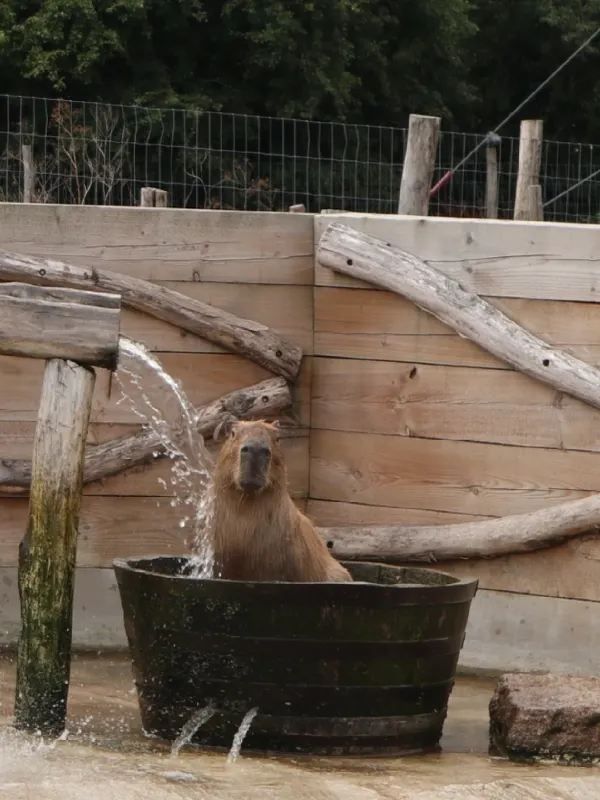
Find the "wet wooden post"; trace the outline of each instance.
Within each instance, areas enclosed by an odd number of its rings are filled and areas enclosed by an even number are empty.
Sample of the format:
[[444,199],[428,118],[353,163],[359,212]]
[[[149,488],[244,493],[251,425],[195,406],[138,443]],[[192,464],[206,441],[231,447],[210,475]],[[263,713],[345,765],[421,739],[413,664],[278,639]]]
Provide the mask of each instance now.
[[93,366],[115,367],[118,347],[120,308],[120,296],[66,289],[52,289],[16,284],[0,285],[0,354],[47,358],[34,442],[28,524],[19,552],[19,587],[22,627],[18,647],[15,723],[19,728],[51,735],[60,734],[64,728],[70,673],[73,588],[85,445],[95,377]]
[[514,220],[530,220],[530,186],[539,184],[539,178],[543,140],[543,120],[522,120],[520,134],[518,171],[514,211]]
[[430,190],[434,170],[441,119],[439,117],[410,114],[408,138],[402,173],[398,210],[398,214],[423,215],[428,215]]

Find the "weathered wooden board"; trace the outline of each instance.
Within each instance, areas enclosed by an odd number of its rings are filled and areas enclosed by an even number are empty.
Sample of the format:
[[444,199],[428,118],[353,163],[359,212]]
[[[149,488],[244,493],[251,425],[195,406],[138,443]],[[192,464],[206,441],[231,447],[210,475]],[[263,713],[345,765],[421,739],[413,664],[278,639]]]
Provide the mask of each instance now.
[[[134,468],[114,476],[84,486],[84,495],[136,496],[171,496],[175,493],[171,486],[171,462],[166,459],[159,459],[151,464]],[[306,497],[308,493],[308,460],[309,446],[308,431],[300,429],[293,431],[294,436],[284,436],[281,440],[286,459],[291,494],[295,497]],[[31,459],[35,422],[0,421],[0,453],[2,458]],[[131,434],[137,430],[136,426],[103,424],[91,424],[88,439],[89,444],[95,444]],[[209,452],[214,453],[217,448],[211,441],[209,445]],[[0,514],[2,507],[2,498],[0,498]]]
[[[388,292],[321,287],[315,289],[315,353],[319,355],[380,360],[392,360],[507,369],[509,366],[466,339],[460,337],[452,330],[402,297]],[[494,298],[494,304],[511,318],[543,339],[594,365],[600,364],[600,304]]]
[[477,577],[481,588],[529,594],[587,600],[600,601],[600,538],[596,535],[578,537],[559,546],[531,553],[503,556],[487,561],[474,560],[442,562],[435,567],[464,578]]
[[[79,567],[111,567],[114,558],[133,557],[146,554],[176,554],[189,552],[185,542],[185,529],[180,529],[181,509],[171,507],[171,498],[159,497],[143,497],[85,496],[82,501],[78,544],[77,563]],[[18,546],[25,529],[27,518],[27,499],[21,498],[0,499],[0,567],[13,566],[17,564]],[[297,499],[300,508],[304,508],[305,500]]]
[[430,509],[488,516],[497,516],[534,510],[548,504],[577,498],[600,490],[600,474],[597,469],[598,457],[595,453],[517,447],[469,442],[422,439],[359,433],[313,430],[311,441],[310,498],[409,508]]
[[102,268],[149,280],[204,281],[279,284],[313,284],[313,220],[311,215],[200,210],[13,204],[3,203],[0,207],[0,237],[3,249],[29,255],[54,258],[82,266]]
[[[173,282],[161,281],[160,284],[201,301],[221,308],[233,314],[265,324],[301,348],[306,355],[312,352],[313,327],[312,322],[313,307],[312,288],[308,286],[291,286],[203,282]],[[225,352],[222,348],[177,327],[140,312],[124,309],[122,313],[121,328],[122,334],[143,343],[151,350],[157,352]]]
[[54,358],[69,359],[81,364],[114,368],[117,359],[120,319],[120,295],[31,286],[21,283],[5,283],[0,285],[0,351],[5,355],[45,359]]
[[[598,228],[592,226],[471,219],[458,219],[388,215],[328,214],[315,217],[315,245],[330,222],[340,221],[366,233],[379,237],[418,256],[446,274],[460,281],[464,288],[482,295],[505,297],[585,301],[596,302],[600,293],[600,261],[597,250]],[[361,287],[366,284],[334,273],[316,264],[315,281],[317,285]]]
[[[478,579],[481,588],[522,593],[600,601],[600,536],[580,536],[562,545],[533,553],[504,556],[488,560],[463,560],[436,563],[433,567],[461,577]],[[335,502],[308,500],[307,513],[318,526],[329,526],[367,524],[388,524],[423,525],[473,521],[481,517],[437,512],[429,510],[406,509]]]
[[[268,371],[242,357],[228,354],[194,353],[164,353],[159,357],[163,366],[175,379],[180,381],[190,401],[196,406],[215,400],[224,394],[244,386],[249,386],[272,376]],[[35,420],[39,401],[43,363],[35,360],[0,356],[0,420],[16,419],[23,420]],[[119,402],[122,395],[116,378],[104,371],[98,371],[92,414],[92,421],[115,423],[136,423],[140,420],[132,411],[127,401]],[[298,380],[293,388],[296,410],[303,425],[307,424],[310,398],[310,359],[305,358]],[[162,389],[157,393],[150,388],[155,385],[151,376],[142,376],[146,381],[145,388],[155,400],[170,403]]]
[[375,506],[357,503],[309,499],[307,506],[307,513],[316,525],[324,527],[365,524],[369,525],[388,524],[423,525],[468,522],[487,518],[483,515],[472,515],[464,513],[444,512],[431,509],[403,508],[379,505]]
[[315,428],[440,439],[461,440],[558,449],[600,451],[600,412],[521,373],[511,371],[349,359],[315,358],[313,362],[312,423]]

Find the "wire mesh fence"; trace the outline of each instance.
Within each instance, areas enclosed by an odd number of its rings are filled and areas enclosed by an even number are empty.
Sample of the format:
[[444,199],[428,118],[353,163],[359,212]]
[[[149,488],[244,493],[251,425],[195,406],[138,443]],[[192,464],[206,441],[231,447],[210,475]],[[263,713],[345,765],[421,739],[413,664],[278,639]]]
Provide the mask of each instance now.
[[[291,204],[302,204],[311,212],[327,209],[383,213],[396,213],[407,130],[402,128],[313,121],[227,113],[154,108],[69,100],[0,95],[0,201],[19,201],[29,195],[34,202],[121,205],[137,205],[143,185],[167,190],[171,207],[261,210],[286,210]],[[600,176],[586,180],[600,165],[600,149],[596,145],[545,141],[543,149],[541,181],[546,202],[578,182],[582,183],[545,209],[546,220],[592,222],[600,219]],[[485,217],[486,155],[482,146],[433,198],[429,212],[435,216]],[[498,148],[499,217],[512,217],[518,162],[518,139],[505,137]],[[441,133],[434,181],[454,166],[486,137],[475,134],[445,132]]]

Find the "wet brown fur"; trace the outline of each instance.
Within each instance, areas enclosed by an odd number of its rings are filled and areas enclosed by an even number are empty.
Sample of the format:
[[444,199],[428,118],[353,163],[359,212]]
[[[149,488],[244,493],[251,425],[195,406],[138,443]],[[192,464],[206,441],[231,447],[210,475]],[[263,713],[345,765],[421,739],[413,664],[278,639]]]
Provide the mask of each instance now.
[[[215,467],[215,504],[214,537],[216,569],[222,578],[235,580],[270,581],[342,582],[353,580],[347,570],[331,556],[309,519],[298,510],[288,493],[286,468],[276,426],[265,422],[236,422],[222,447]],[[268,466],[255,468],[251,477],[262,484],[259,489],[245,490],[239,485],[248,475],[249,468],[244,467],[240,448],[249,442],[270,451]]]

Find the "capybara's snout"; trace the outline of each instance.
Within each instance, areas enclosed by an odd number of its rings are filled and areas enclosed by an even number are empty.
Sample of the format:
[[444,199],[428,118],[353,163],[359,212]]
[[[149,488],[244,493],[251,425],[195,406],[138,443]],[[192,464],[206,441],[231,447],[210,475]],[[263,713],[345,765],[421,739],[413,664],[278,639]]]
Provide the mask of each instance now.
[[240,445],[239,456],[238,487],[245,492],[257,492],[265,488],[269,482],[269,476],[272,454],[271,449],[265,441],[260,440],[246,440]]

